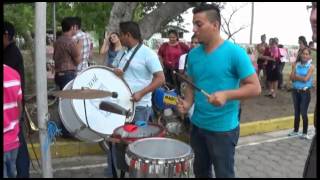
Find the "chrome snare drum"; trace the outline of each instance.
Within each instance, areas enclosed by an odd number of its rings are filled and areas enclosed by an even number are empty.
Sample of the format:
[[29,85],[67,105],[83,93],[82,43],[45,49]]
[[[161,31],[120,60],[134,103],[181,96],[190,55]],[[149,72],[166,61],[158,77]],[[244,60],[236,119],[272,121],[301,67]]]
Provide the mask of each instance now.
[[125,151],[127,148],[128,144],[129,144],[137,140],[150,137],[164,137],[165,135],[165,131],[164,127],[161,126],[156,124],[149,123],[145,126],[139,127],[135,130],[131,132],[127,132],[124,127],[127,125],[121,126],[115,129],[113,134],[112,137],[121,140],[119,141],[123,143],[119,143],[115,144],[115,147],[117,151],[115,152],[117,159],[117,168],[124,171],[128,171],[128,167],[125,160]]
[[138,128],[134,131],[132,132],[128,132],[123,128],[127,125],[121,126],[119,127],[114,130],[112,137],[115,138],[119,139],[124,142],[128,144],[133,142],[139,139],[151,137],[164,137],[165,135],[165,129],[161,126],[156,124],[150,123],[143,127],[136,127]]
[[129,176],[132,177],[189,177],[192,172],[192,168],[194,156],[194,154],[191,147],[187,144],[178,140],[167,138],[156,138],[147,138],[136,141],[128,145],[125,157],[127,163],[129,167]]

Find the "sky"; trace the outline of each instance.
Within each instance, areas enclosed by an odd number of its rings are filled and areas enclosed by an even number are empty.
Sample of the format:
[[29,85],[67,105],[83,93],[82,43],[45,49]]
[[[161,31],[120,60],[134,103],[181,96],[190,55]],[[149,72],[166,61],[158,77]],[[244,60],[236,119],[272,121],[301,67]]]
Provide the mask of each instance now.
[[[298,37],[302,35],[306,37],[307,41],[311,41],[312,32],[309,19],[310,15],[310,11],[307,11],[306,6],[312,4],[309,2],[254,2],[254,14],[253,39],[253,44],[256,44],[260,42],[260,36],[265,33],[267,37],[267,42],[272,37],[278,37],[280,43],[286,45],[298,45]],[[236,43],[249,43],[250,39],[251,6],[251,2],[242,8],[232,17],[231,24],[231,31],[236,30],[243,25],[247,25],[247,28],[234,35]],[[183,24],[190,33],[184,34],[184,40],[190,41],[191,36],[193,35],[192,28],[192,9],[190,9],[181,16],[186,20]],[[227,2],[225,9],[221,11],[221,14],[228,18],[231,11],[231,9],[241,6],[245,2]],[[227,38],[222,31],[220,31],[223,38]]]

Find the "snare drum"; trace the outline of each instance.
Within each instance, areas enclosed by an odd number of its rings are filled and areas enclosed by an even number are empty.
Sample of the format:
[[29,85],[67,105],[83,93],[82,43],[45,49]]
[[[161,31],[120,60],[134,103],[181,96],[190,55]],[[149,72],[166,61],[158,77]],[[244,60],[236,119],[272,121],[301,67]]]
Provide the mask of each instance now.
[[127,147],[128,144],[140,139],[151,137],[164,137],[165,135],[165,130],[162,126],[155,124],[150,123],[146,126],[142,127],[138,127],[135,131],[131,132],[126,132],[122,126],[115,129],[113,134],[112,137],[115,138],[120,139],[120,140],[125,143],[121,143],[115,144],[117,161],[117,165],[118,169],[125,171],[128,171],[128,167],[125,161],[125,151]]
[[139,139],[150,137],[164,137],[165,135],[165,129],[161,126],[157,124],[150,123],[144,127],[138,127],[137,130],[136,130],[132,132],[126,132],[123,127],[125,126],[121,126],[115,129],[112,136],[114,138],[120,139],[122,141],[128,144],[133,142]]
[[178,140],[167,138],[162,138],[156,137],[154,138],[147,138],[138,140],[128,145],[125,157],[126,162],[129,167],[129,176],[134,178],[145,177],[149,177],[153,178],[158,177],[191,177],[194,154],[191,147],[187,144]]
[[[117,98],[108,97],[96,99],[89,99],[85,100],[86,105],[84,108],[84,100],[78,99],[66,99],[60,98],[59,103],[59,113],[62,122],[66,128],[72,135],[81,140],[88,142],[99,142],[104,140],[104,137],[108,137],[113,133],[114,129],[122,125],[126,122],[131,122],[134,116],[135,111],[134,102],[130,100],[132,95],[132,93],[129,87],[125,81],[117,76],[111,69],[103,66],[91,66],[83,71],[72,81],[65,86],[63,90],[88,88],[108,91],[113,92],[117,92]],[[132,116],[128,117],[113,113],[104,111],[99,109],[99,105],[101,101],[109,101],[117,104],[132,112]]]

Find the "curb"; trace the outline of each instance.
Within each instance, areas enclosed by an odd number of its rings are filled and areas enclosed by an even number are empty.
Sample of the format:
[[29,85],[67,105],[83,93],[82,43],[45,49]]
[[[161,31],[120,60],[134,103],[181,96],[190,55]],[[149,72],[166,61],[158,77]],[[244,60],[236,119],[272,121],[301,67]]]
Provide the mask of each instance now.
[[[63,141],[56,142],[52,145],[50,149],[51,153],[51,158],[62,158],[78,156],[87,155],[101,155],[105,154],[104,150],[100,147],[99,143],[90,143],[78,141],[71,140],[67,140],[63,139]],[[294,116],[290,116],[286,117],[278,118],[253,122],[240,124],[240,137],[269,132],[293,128],[293,122]],[[32,144],[28,143],[28,149],[31,160],[41,159],[40,144],[38,143],[33,144],[33,149]],[[308,114],[309,121],[309,125],[312,125],[314,116],[313,114]],[[300,128],[302,125],[302,120],[300,123]]]

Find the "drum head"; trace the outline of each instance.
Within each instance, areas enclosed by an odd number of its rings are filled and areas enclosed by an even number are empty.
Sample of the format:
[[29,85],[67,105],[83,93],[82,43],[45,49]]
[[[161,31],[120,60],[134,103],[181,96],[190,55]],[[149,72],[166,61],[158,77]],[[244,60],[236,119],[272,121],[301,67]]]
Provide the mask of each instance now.
[[[124,80],[120,78],[113,73],[112,69],[102,66],[92,66],[81,72],[74,80],[72,85],[72,89],[78,89],[85,88],[103,90],[119,93],[117,98],[110,97],[95,99],[91,99],[85,100],[86,106],[86,117],[85,115],[84,100],[74,99],[72,101],[72,105],[75,112],[78,117],[82,122],[90,127],[94,131],[103,135],[110,135],[113,133],[114,129],[122,125],[126,122],[131,122],[134,116],[135,109],[134,104],[131,100],[132,93],[129,87]],[[101,101],[109,101],[117,104],[132,112],[132,116],[128,117],[121,115],[105,111],[99,109],[99,105]]]
[[128,150],[129,152],[134,154],[142,158],[144,158],[152,160],[165,160],[174,159],[185,158],[193,154],[191,147],[187,144],[183,142],[174,139],[166,138],[155,137],[153,138],[147,138],[138,140],[130,144],[129,143]]

